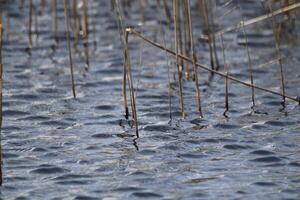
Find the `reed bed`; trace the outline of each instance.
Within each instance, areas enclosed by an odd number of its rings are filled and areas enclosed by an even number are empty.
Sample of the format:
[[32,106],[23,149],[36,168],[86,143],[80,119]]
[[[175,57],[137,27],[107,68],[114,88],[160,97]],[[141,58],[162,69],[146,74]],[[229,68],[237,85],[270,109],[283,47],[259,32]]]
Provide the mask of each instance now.
[[[178,90],[179,106],[182,118],[187,117],[184,86],[185,82],[194,82],[196,107],[199,118],[206,117],[201,105],[203,100],[200,81],[206,79],[210,82],[214,81],[214,76],[218,76],[224,79],[224,116],[230,110],[229,101],[230,82],[234,82],[251,90],[251,97],[252,107],[256,106],[256,91],[261,91],[281,97],[285,106],[287,100],[293,101],[300,104],[300,99],[286,93],[283,57],[281,49],[282,42],[280,38],[282,27],[277,21],[277,17],[286,17],[288,22],[294,20],[300,7],[300,3],[296,1],[267,1],[265,6],[266,14],[248,20],[242,15],[239,23],[221,29],[216,26],[216,18],[214,8],[230,5],[233,1],[183,0],[156,0],[157,12],[160,17],[159,22],[160,42],[155,41],[141,31],[146,24],[147,20],[145,13],[150,3],[145,0],[139,0],[140,16],[140,22],[133,27],[127,27],[126,18],[130,13],[130,8],[134,3],[129,0],[111,0],[111,8],[114,13],[119,32],[120,40],[123,51],[123,62],[122,93],[125,118],[129,120],[130,116],[133,122],[136,138],[139,138],[139,130],[136,88],[134,84],[135,75],[132,64],[130,52],[130,38],[139,40],[166,54],[166,59],[171,58],[174,62],[174,66],[168,66],[169,98],[170,119],[172,119],[171,113],[172,105],[172,93],[169,68],[174,67],[176,74],[176,80],[178,84]],[[65,31],[71,81],[71,95],[76,98],[75,70],[73,52],[83,53],[85,62],[84,70],[89,71],[91,52],[95,52],[97,48],[96,33],[96,22],[89,17],[91,8],[88,0],[59,1],[55,0],[46,1],[41,0],[39,5],[35,5],[36,1],[30,0],[26,1],[22,0],[19,3],[19,10],[28,9],[28,48],[29,52],[34,46],[33,35],[38,36],[38,14],[33,21],[34,11],[42,12],[46,6],[51,6],[52,34],[55,47],[59,44],[58,7],[63,4]],[[271,22],[275,42],[274,47],[277,56],[261,65],[278,64],[280,76],[280,92],[256,84],[253,71],[255,67],[252,60],[251,49],[248,44],[247,32],[250,26],[267,20]],[[248,65],[250,82],[234,77],[230,72],[230,58],[226,53],[226,45],[223,37],[227,33],[241,31],[244,39]],[[2,58],[3,24],[1,19],[0,24],[0,101],[1,105],[0,114],[0,129],[2,126],[2,103],[3,69]],[[197,52],[195,41],[199,38],[208,48],[208,52]],[[199,59],[201,54],[209,54],[209,65]],[[2,184],[2,155],[0,146],[0,184]],[[172,30],[171,40],[166,40],[165,29]],[[221,17],[225,17],[240,6],[237,6],[226,12]],[[201,21],[201,30],[194,28],[194,23]],[[9,32],[9,17],[5,17],[8,24],[4,31]],[[94,49],[89,48],[91,40],[93,40]],[[172,43],[173,48],[167,47],[168,42]],[[203,75],[202,71],[208,72],[207,78]],[[36,25],[35,34],[33,30],[33,23]],[[197,18],[191,13],[198,12]],[[93,38],[91,38],[91,28],[93,32]],[[84,48],[80,50],[80,42]],[[78,8],[79,3],[83,8]]]

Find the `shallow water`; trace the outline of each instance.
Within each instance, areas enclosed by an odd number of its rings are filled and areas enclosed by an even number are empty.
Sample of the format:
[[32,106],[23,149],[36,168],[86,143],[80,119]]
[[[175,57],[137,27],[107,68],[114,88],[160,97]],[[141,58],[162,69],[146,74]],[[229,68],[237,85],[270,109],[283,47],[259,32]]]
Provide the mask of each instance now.
[[[169,123],[168,67],[166,60],[172,64],[172,73],[174,66],[173,61],[162,52],[147,45],[132,37],[130,41],[135,85],[138,85],[137,99],[140,134],[139,140],[134,140],[134,131],[123,117],[121,89],[122,67],[122,53],[115,19],[110,10],[109,1],[95,1],[90,1],[92,18],[96,23],[97,50],[93,51],[92,41],[90,46],[91,56],[89,72],[84,71],[84,55],[75,54],[76,87],[78,94],[78,99],[71,98],[69,70],[63,23],[63,7],[59,4],[60,42],[53,51],[53,43],[49,5],[39,18],[38,38],[34,37],[34,45],[30,56],[25,50],[27,46],[27,6],[21,12],[18,8],[18,1],[13,1],[3,8],[10,16],[11,25],[9,38],[5,38],[3,50],[4,64],[4,89],[2,142],[4,158],[4,184],[1,190],[1,199],[74,199],[78,200],[103,199],[109,200],[116,199],[300,199],[300,145],[300,108],[296,103],[288,101],[285,109],[282,109],[281,98],[267,93],[256,91],[257,106],[251,110],[251,90],[230,82],[230,110],[226,119],[223,115],[224,109],[224,80],[216,76],[208,85],[206,72],[199,70],[204,117],[201,121],[197,116],[194,96],[195,92],[193,82],[184,81],[184,93],[187,116],[184,120],[180,118],[179,101],[175,82],[172,100],[172,124]],[[253,58],[255,83],[280,92],[279,66],[275,64],[261,67],[257,66],[275,57],[274,44],[269,22],[247,27],[249,44]],[[300,95],[300,84],[299,33],[284,42],[283,50],[286,79],[286,92],[292,96]],[[226,49],[226,56],[230,65],[231,74],[243,80],[249,80],[246,48],[242,46],[243,40],[242,32],[224,34]],[[247,19],[263,14],[257,2],[243,1],[242,8],[225,17],[219,27],[231,25],[239,21],[239,17],[243,12]],[[158,24],[155,13],[156,8],[153,4],[146,9],[146,25],[139,30],[147,32],[148,36],[161,42],[161,37],[153,34]],[[196,48],[199,53],[199,62],[209,64],[207,46],[202,44],[197,40]],[[139,19],[138,6],[134,5],[127,24],[137,24]],[[300,31],[298,19],[295,32]],[[141,54],[143,61],[139,68],[139,58]],[[201,25],[195,22],[195,31]],[[193,15],[197,19],[197,11],[193,10]],[[169,78],[173,81],[173,75]]]

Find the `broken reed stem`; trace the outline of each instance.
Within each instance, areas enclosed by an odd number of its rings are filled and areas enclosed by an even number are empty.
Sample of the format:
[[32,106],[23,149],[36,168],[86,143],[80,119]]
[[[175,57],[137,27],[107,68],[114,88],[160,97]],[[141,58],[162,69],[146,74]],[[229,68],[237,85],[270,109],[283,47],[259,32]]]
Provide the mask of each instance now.
[[221,39],[221,46],[223,59],[224,63],[225,75],[226,75],[225,80],[225,110],[223,114],[224,114],[225,117],[226,115],[226,114],[229,110],[229,102],[228,85],[228,66],[226,62],[225,49],[223,35],[222,33],[220,37]]
[[167,0],[163,0],[163,4],[167,20],[168,20],[168,21],[169,26],[172,22],[172,17],[170,9],[168,5]]
[[[184,0],[183,5],[183,11],[184,29],[184,55],[188,57],[190,57],[191,47],[190,45],[191,41],[190,34],[191,36],[189,25],[188,8],[187,4],[188,4],[187,0]],[[188,80],[190,79],[190,63],[184,61],[185,73],[187,81]],[[194,75],[192,72],[192,80],[195,80]]]
[[88,14],[88,1],[86,0],[84,0],[83,3],[84,18],[83,33],[83,41],[85,56],[86,60],[86,64],[87,70],[89,67],[89,31]]
[[280,71],[281,87],[282,89],[283,105],[285,104],[285,85],[283,69],[283,65],[282,61],[281,56],[280,42],[278,36],[277,38],[276,26],[275,17],[273,13],[272,8],[269,1],[268,5],[269,9],[269,10],[272,14],[271,21],[272,21],[273,33],[275,41],[276,48],[277,58],[279,58],[279,63]]
[[[245,46],[247,51],[248,61],[249,70],[250,76],[251,85],[255,84],[254,83],[253,78],[253,71],[252,62],[250,54],[250,50],[248,44],[248,38],[246,32],[245,26],[243,25],[242,24],[242,29],[243,35],[245,39]],[[251,87],[251,91],[252,107],[256,106],[255,105],[255,92],[254,87]],[[242,22],[244,22],[244,17],[242,17]]]
[[[235,25],[231,26],[228,27],[215,33],[215,36],[220,36],[221,34],[225,34],[225,33],[240,29],[243,26],[248,26],[265,20],[273,17],[277,15],[284,14],[282,13],[288,12],[295,9],[300,8],[300,3],[295,3],[293,4],[279,9],[267,14],[250,19],[243,22],[242,21]],[[201,38],[204,39],[209,40],[209,35],[202,35]]]
[[[169,57],[167,52],[165,51],[167,65],[168,73],[168,88],[169,104],[169,115],[170,123],[172,120],[172,91],[170,75],[170,70]],[[158,9],[159,17],[159,32],[162,36],[162,38],[164,46],[166,46],[166,42],[165,35],[163,30],[162,21],[162,16]],[[160,4],[160,0],[157,0],[157,6],[160,10],[161,5]]]
[[180,68],[180,64],[179,63],[181,59],[180,58],[178,55],[179,55],[179,42],[178,25],[178,0],[173,0],[173,8],[174,26],[175,44],[176,54],[175,52],[176,58],[176,63],[178,75],[179,87],[180,99],[181,113],[183,118],[185,117],[184,108],[183,94],[182,87],[182,72]]
[[196,66],[197,59],[194,47],[193,35],[192,26],[191,16],[190,7],[190,0],[186,0],[187,10],[187,16],[188,26],[190,37],[189,35],[190,41],[190,46],[192,58],[192,62],[194,74],[195,79],[196,93],[196,99],[198,111],[201,118],[203,118],[202,108],[201,105],[201,96],[199,86],[198,74],[197,69],[197,64]]
[[115,0],[112,0],[112,8],[114,8],[114,11],[116,16],[120,39],[122,48],[123,48],[123,69],[122,88],[122,92],[124,107],[124,115],[127,120],[129,117],[129,112],[126,88],[127,73],[126,66],[125,61],[126,63],[125,57],[126,59],[125,42],[125,37],[124,28],[122,20],[122,16],[120,10],[119,1]]
[[207,40],[209,48],[210,60],[211,66],[214,71],[215,68],[214,63],[214,59],[213,50],[211,34],[209,22],[208,13],[208,9],[206,3],[206,1],[204,0],[200,0],[200,5],[202,13],[203,20],[205,28],[207,34],[208,42]]
[[58,22],[57,17],[57,0],[53,0],[51,1],[52,17],[52,25],[53,37],[56,43],[57,44],[59,40],[58,39],[58,24],[57,20]]
[[128,37],[129,33],[126,28],[125,33],[125,63],[124,63],[126,68],[128,84],[130,93],[131,105],[132,111],[132,115],[134,122],[136,134],[136,137],[139,138],[138,123],[137,113],[136,109],[135,94],[133,85],[132,74],[130,59],[130,57],[128,45]]
[[28,45],[28,48],[31,49],[32,47],[32,16],[33,4],[33,0],[30,0],[29,3],[29,16],[28,31],[28,43],[29,41]]
[[[210,69],[209,67],[203,64],[197,63],[195,64],[202,69],[212,73],[214,73],[220,76],[228,79],[245,86],[250,87],[254,87],[255,89],[270,93],[279,96],[284,97],[287,99],[289,99],[296,102],[300,104],[300,99],[283,94],[282,93],[267,89],[260,86],[259,86],[242,81],[234,77],[215,70]],[[154,42],[146,37],[140,33],[131,28],[128,28],[127,31],[135,36],[136,36],[146,42],[153,46],[165,51],[174,56],[177,56],[191,63],[194,61],[192,59],[182,55],[178,54],[170,49],[169,49],[162,45]]]
[[0,15],[0,186],[2,186],[3,180],[3,163],[2,146],[2,124],[3,116],[2,109],[3,103],[2,105],[3,91],[3,70],[2,53],[3,35],[3,29],[2,16],[2,12]]
[[76,98],[76,94],[75,87],[74,79],[73,66],[72,53],[70,41],[70,37],[69,24],[69,19],[68,8],[69,10],[68,0],[64,0],[64,5],[65,23],[65,27],[67,40],[67,44],[69,56],[70,72],[71,77],[72,93],[74,98]]

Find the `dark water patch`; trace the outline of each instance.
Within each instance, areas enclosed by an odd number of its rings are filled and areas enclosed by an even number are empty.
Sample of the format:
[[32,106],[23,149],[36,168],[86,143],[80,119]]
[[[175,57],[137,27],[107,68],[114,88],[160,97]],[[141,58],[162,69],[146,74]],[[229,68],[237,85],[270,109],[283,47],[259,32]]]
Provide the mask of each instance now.
[[145,199],[145,198],[149,199],[158,198],[163,198],[163,197],[162,195],[158,193],[148,192],[136,192],[132,193],[132,196],[139,198],[141,198]]
[[219,140],[218,139],[214,139],[210,138],[212,139],[209,138],[208,139],[204,139],[200,141],[206,143],[219,143]]
[[253,185],[265,187],[273,187],[277,185],[276,183],[270,182],[257,182],[253,183]]
[[279,162],[281,161],[281,159],[275,156],[267,156],[269,157],[265,157],[257,158],[249,161],[256,162],[264,162],[266,163]]
[[53,180],[62,180],[77,179],[90,178],[93,176],[88,175],[72,174],[63,174],[65,175],[58,176],[52,179]]
[[96,106],[95,109],[98,110],[110,111],[115,109],[117,107],[113,105],[98,105],[100,106]]
[[195,184],[204,183],[208,181],[214,180],[217,179],[213,177],[210,177],[206,178],[197,178],[191,179],[183,183],[190,184]]
[[94,134],[90,137],[101,139],[113,138],[112,137],[114,136],[112,134],[100,133],[96,134]]
[[29,100],[38,100],[39,98],[39,96],[34,94],[19,94],[17,95],[12,95],[11,97],[14,99]]
[[252,151],[251,154],[260,155],[270,155],[275,154],[273,152],[265,150],[254,150],[256,151]]
[[4,110],[3,113],[4,118],[5,116],[10,117],[14,117],[27,115],[30,113],[21,111],[13,110]]
[[20,156],[18,154],[10,153],[5,153],[4,151],[3,156],[3,158],[8,159],[12,158],[16,158]]
[[41,174],[49,174],[64,173],[68,172],[69,170],[63,168],[57,167],[40,167],[31,171],[30,172],[30,173]]
[[177,157],[179,157],[191,159],[199,159],[207,157],[207,155],[205,155],[202,153],[196,153],[192,152],[190,153],[186,153],[178,154]]
[[72,124],[61,121],[52,120],[50,121],[46,121],[38,123],[42,125],[53,126],[61,126],[66,127],[71,125]]
[[253,148],[250,146],[246,145],[242,146],[244,145],[232,144],[226,144],[228,145],[224,145],[223,148],[231,150],[239,150]]
[[148,125],[142,128],[144,129],[142,130],[147,131],[152,131],[163,132],[167,132],[176,130],[177,129],[173,127],[168,125]]
[[70,186],[74,185],[72,186],[81,185],[88,185],[96,181],[88,180],[66,180],[64,181],[56,181],[55,184],[62,185]]
[[46,152],[48,151],[44,148],[40,147],[34,147],[34,149],[33,147],[31,151],[34,152]]
[[289,165],[295,167],[300,167],[300,162],[290,162]]
[[145,188],[140,187],[126,186],[122,186],[120,187],[119,187],[115,189],[113,189],[113,191],[118,192],[129,192],[127,193],[131,192],[130,193],[138,191],[145,190]]
[[268,125],[273,126],[283,127],[287,125],[287,124],[280,121],[268,121],[264,124]]
[[34,116],[30,116],[19,119],[19,120],[30,121],[45,121],[51,119],[49,117],[45,116],[40,116],[36,115]]
[[80,195],[76,197],[75,196],[74,200],[99,200],[102,198],[100,198],[89,196]]

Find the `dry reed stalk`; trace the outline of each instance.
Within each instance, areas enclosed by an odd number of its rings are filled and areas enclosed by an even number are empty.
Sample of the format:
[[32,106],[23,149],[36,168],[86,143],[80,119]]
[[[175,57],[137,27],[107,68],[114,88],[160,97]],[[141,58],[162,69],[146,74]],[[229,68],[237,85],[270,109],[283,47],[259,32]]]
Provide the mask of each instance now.
[[[191,45],[190,47],[191,41],[190,34],[191,36],[189,25],[189,18],[188,14],[189,14],[187,3],[188,4],[187,0],[184,0],[183,5],[183,23],[184,29],[183,27],[184,33],[184,55],[188,57],[190,57]],[[184,65],[186,78],[188,81],[190,78],[190,63],[184,61]],[[195,80],[194,75],[192,72],[192,79]]]
[[[224,78],[228,78],[228,79],[245,86],[250,87],[254,87],[255,89],[270,93],[279,96],[284,97],[287,99],[300,103],[300,99],[296,97],[292,97],[288,95],[284,94],[284,96],[282,93],[267,89],[260,86],[259,86],[245,82],[234,77],[215,70],[213,70],[208,66],[203,64],[197,63],[195,64],[202,69],[212,73],[214,73]],[[156,43],[149,39],[145,37],[145,36],[131,28],[129,28],[126,30],[130,33],[146,42],[155,47],[165,51],[174,56],[175,58],[176,56],[181,58],[192,63],[193,61],[192,59],[182,55],[178,54],[170,49],[166,47],[163,45]]]
[[2,186],[3,180],[3,163],[2,146],[2,133],[1,135],[2,128],[3,114],[2,110],[3,105],[2,101],[3,95],[3,70],[2,53],[3,35],[3,29],[2,16],[2,12],[0,15],[0,186]]
[[283,101],[283,107],[285,104],[285,83],[283,69],[283,65],[281,57],[281,50],[279,38],[277,36],[276,27],[275,16],[274,16],[272,8],[270,2],[268,4],[269,10],[272,14],[271,20],[272,22],[273,33],[275,41],[277,57],[279,62],[280,72],[281,85]]
[[228,90],[229,92],[228,81],[228,75],[229,71],[227,61],[226,63],[225,49],[223,35],[222,33],[220,37],[221,39],[221,45],[223,60],[224,64],[225,76],[226,74],[225,81],[225,110],[223,114],[224,116],[228,116],[226,114],[229,110],[229,97]]
[[195,52],[193,36],[192,25],[191,15],[190,8],[190,0],[186,0],[187,10],[187,16],[188,26],[190,37],[189,35],[190,41],[190,46],[192,58],[193,72],[195,79],[196,93],[196,97],[197,107],[200,117],[203,118],[203,116],[201,104],[201,96],[199,87],[198,72],[198,68],[196,64],[197,60],[196,54]]
[[58,37],[59,39],[58,34],[58,26],[57,11],[57,0],[52,0],[51,2],[52,18],[52,23],[53,37],[56,43],[57,44],[59,40]]
[[28,30],[28,48],[31,49],[32,47],[32,16],[33,4],[33,0],[29,0],[29,15]]
[[168,21],[169,26],[172,22],[172,15],[170,9],[168,5],[167,0],[163,0],[163,4],[167,20],[168,20]]
[[209,22],[208,7],[207,9],[206,1],[204,0],[200,0],[199,2],[200,10],[202,14],[203,21],[205,30],[207,37],[209,49],[210,59],[210,63],[213,70],[215,69],[214,57],[213,52],[212,40]]
[[136,137],[139,138],[138,123],[137,112],[136,107],[135,94],[133,85],[132,74],[130,58],[129,50],[128,45],[128,37],[129,33],[126,28],[125,33],[125,63],[124,63],[126,68],[128,84],[129,89],[130,93],[131,106],[132,110],[132,117],[134,121],[135,129],[136,133]]
[[[248,44],[248,38],[246,32],[246,30],[244,25],[242,25],[242,29],[243,35],[245,39],[245,45],[247,53],[248,60],[248,64],[250,76],[251,85],[255,84],[254,83],[253,72],[252,60],[250,54],[250,50]],[[255,105],[255,92],[254,87],[251,87],[251,91],[252,107],[256,106]],[[242,22],[244,22],[244,17],[242,17]]]
[[[294,3],[294,4],[284,7],[263,15],[247,20],[243,22],[242,21],[235,25],[230,26],[221,30],[216,32],[215,35],[215,36],[219,36],[222,34],[233,31],[238,30],[244,26],[246,27],[247,26],[263,21],[269,19],[278,15],[290,12],[295,9],[300,8],[300,3]],[[209,35],[202,35],[201,38],[207,40],[209,40]]]
[[180,68],[180,64],[179,64],[181,59],[180,58],[178,55],[179,55],[179,49],[180,51],[179,42],[178,25],[178,0],[173,0],[173,5],[174,29],[175,41],[176,63],[178,76],[179,86],[180,99],[181,113],[183,118],[185,117],[184,108],[183,92],[182,85],[182,72]]
[[145,22],[145,10],[146,4],[145,0],[141,0],[139,1],[140,13],[140,23],[142,26]]
[[89,65],[89,28],[88,11],[88,2],[87,0],[83,0],[83,11],[84,16],[83,25],[83,40],[84,50],[86,61],[85,59],[87,69],[88,71]]
[[113,0],[112,3],[112,8],[114,8],[114,10],[116,17],[117,24],[119,32],[120,39],[122,48],[123,48],[123,68],[122,87],[122,92],[124,107],[124,115],[127,120],[129,117],[129,112],[126,88],[127,73],[126,64],[125,66],[126,59],[125,61],[126,56],[125,49],[125,35],[124,30],[123,21],[118,0]]
[[64,8],[65,22],[65,26],[67,41],[67,45],[69,56],[70,71],[71,79],[72,93],[74,98],[76,98],[76,93],[75,89],[74,76],[73,67],[72,52],[70,38],[69,21],[69,15],[68,10],[69,12],[69,7],[68,0],[64,0]]
[[38,28],[39,24],[38,23],[38,19],[39,11],[37,10],[35,11],[34,20],[34,31],[35,37],[36,45],[38,45],[39,34],[38,33]]
[[[169,107],[169,119],[171,123],[172,121],[172,91],[170,75],[170,67],[169,60],[170,60],[167,52],[165,52],[167,65],[168,73],[168,85]],[[160,5],[160,0],[157,0],[157,5],[159,16],[159,32],[161,36],[162,34],[162,38],[164,46],[166,46],[166,40],[165,35],[163,30],[162,21],[162,16],[160,12],[161,4]]]

